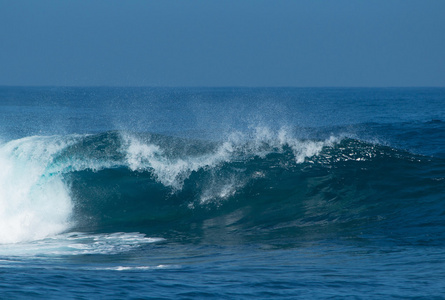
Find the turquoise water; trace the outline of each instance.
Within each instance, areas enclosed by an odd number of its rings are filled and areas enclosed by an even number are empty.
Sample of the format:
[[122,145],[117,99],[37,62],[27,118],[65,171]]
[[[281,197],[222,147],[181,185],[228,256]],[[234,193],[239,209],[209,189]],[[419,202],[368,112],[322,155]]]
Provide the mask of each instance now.
[[4,88],[0,90],[0,292],[4,298],[111,298],[165,298],[270,299],[321,298],[355,299],[408,298],[442,299],[445,289],[445,205],[445,88],[389,89],[205,88],[183,89],[139,88]]

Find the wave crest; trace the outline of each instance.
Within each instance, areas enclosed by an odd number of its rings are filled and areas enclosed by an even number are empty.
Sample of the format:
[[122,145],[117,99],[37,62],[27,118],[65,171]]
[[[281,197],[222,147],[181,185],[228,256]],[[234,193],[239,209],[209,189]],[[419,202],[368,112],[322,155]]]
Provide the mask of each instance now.
[[[419,164],[427,163],[430,159],[387,147],[352,139],[331,137],[324,140],[298,139],[289,129],[283,128],[276,131],[258,127],[247,133],[234,132],[223,141],[202,141],[152,134],[139,134],[124,132],[108,132],[92,135],[71,135],[67,136],[31,137],[11,141],[0,145],[0,243],[14,243],[39,239],[82,227],[79,223],[89,218],[112,226],[118,222],[129,224],[138,224],[154,220],[164,220],[168,222],[192,215],[205,217],[210,206],[219,208],[227,203],[232,207],[248,206],[267,203],[260,209],[268,210],[267,205],[278,206],[277,213],[284,216],[293,211],[294,215],[309,214],[308,220],[317,219],[319,223],[330,219],[339,220],[348,219],[350,215],[326,210],[333,201],[351,197],[358,188],[362,189],[360,199],[371,197],[373,190],[367,188],[371,183],[385,186],[390,181],[406,183],[405,174],[391,171],[401,167],[407,172],[414,172]],[[367,205],[356,205],[356,214],[369,210]],[[443,183],[442,176],[430,184]],[[305,212],[298,206],[306,202]],[[358,174],[363,177],[357,179],[352,174]],[[303,217],[297,221],[306,224]]]

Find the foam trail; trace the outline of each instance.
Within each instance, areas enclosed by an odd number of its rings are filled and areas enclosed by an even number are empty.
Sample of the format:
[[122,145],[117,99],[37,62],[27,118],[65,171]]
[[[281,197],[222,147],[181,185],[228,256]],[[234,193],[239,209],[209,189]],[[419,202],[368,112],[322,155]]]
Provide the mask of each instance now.
[[69,255],[73,256],[77,255],[96,254],[115,254],[128,252],[137,248],[142,245],[164,241],[164,238],[154,237],[147,237],[143,234],[135,232],[129,233],[119,232],[108,234],[89,234],[78,232],[70,232],[45,238],[40,240],[4,245],[0,249],[0,256],[14,257],[23,256],[34,257],[44,255],[46,259],[52,255]]
[[69,228],[72,205],[68,189],[63,182],[60,175],[46,176],[46,170],[51,163],[54,155],[66,146],[66,142],[56,137],[28,137],[0,145],[0,244],[13,243],[41,239],[51,235],[60,233]]

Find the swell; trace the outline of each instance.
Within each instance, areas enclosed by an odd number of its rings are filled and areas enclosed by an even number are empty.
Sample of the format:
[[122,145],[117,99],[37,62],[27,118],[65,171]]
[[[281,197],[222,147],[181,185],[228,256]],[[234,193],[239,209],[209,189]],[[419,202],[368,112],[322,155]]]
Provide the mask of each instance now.
[[[4,166],[1,179],[2,219],[16,225],[15,231],[2,231],[2,243],[42,238],[66,231],[133,231],[150,233],[179,235],[202,239],[225,239],[230,238],[302,240],[323,237],[338,237],[359,239],[367,237],[389,236],[405,242],[444,242],[442,219],[444,215],[445,163],[441,158],[418,155],[390,147],[349,138],[298,139],[287,130],[273,131],[260,127],[249,135],[234,133],[221,143],[170,137],[153,134],[132,134],[125,132],[109,132],[93,135],[77,135],[50,137],[33,137],[12,141],[1,146],[0,157]],[[36,236],[34,228],[41,228]]]

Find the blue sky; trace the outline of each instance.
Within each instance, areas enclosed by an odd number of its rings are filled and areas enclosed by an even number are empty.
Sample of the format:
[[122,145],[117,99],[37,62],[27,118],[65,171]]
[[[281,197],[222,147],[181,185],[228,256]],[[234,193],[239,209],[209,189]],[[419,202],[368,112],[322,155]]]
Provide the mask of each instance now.
[[315,1],[243,1],[239,0],[213,1],[135,1],[96,0],[92,1],[6,1],[0,0],[0,85],[91,86],[445,86],[445,0],[431,0]]

